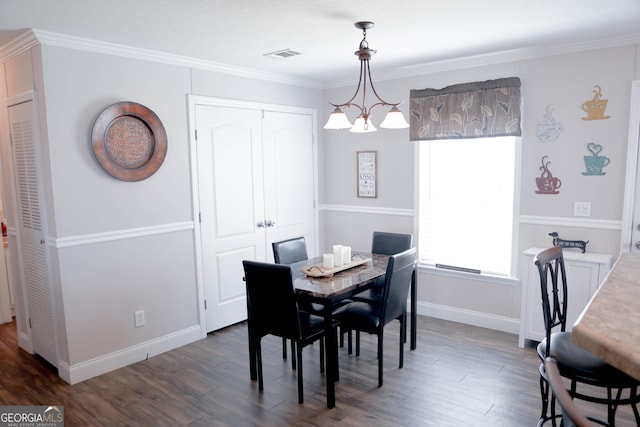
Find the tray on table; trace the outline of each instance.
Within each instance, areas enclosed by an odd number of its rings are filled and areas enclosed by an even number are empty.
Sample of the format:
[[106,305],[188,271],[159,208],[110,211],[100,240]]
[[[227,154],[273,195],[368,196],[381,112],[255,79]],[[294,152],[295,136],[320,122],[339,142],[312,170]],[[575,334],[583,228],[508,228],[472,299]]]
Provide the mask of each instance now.
[[322,263],[311,266],[306,267],[301,269],[307,276],[314,277],[329,277],[336,273],[352,268],[362,265],[372,260],[372,258],[361,258],[353,260],[353,258],[350,263],[343,265],[339,267],[335,267],[331,269],[325,269]]

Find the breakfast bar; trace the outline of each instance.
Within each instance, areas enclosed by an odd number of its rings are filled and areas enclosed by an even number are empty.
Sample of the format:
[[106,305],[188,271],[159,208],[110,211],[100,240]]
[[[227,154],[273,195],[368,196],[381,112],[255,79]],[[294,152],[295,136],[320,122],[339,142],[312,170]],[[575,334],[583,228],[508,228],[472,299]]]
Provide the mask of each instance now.
[[620,257],[598,290],[580,316],[572,329],[572,338],[576,343],[602,359],[606,362],[640,381],[640,317],[638,313],[640,309],[640,254],[632,254],[624,253]]

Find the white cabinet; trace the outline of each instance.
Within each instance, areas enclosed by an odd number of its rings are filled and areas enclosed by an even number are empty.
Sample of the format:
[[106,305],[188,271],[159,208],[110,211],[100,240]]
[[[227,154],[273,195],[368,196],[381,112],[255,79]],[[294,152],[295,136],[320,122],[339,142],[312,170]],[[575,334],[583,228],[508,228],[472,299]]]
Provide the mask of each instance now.
[[[595,253],[583,253],[570,249],[565,249],[563,253],[567,279],[568,292],[567,325],[567,330],[570,330],[582,311],[605,278],[611,268],[613,259],[611,255]],[[522,296],[520,325],[519,346],[523,347],[526,339],[541,341],[545,336],[544,324],[541,306],[541,297],[539,273],[534,263],[534,256],[546,248],[531,247],[524,252],[524,258],[526,275],[522,283]]]

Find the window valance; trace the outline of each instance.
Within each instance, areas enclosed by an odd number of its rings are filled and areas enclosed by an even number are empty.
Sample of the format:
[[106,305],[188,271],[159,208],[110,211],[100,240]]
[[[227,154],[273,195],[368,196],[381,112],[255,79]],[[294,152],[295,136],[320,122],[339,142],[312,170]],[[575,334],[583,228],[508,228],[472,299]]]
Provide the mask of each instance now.
[[521,136],[520,81],[519,77],[514,77],[486,81],[458,84],[439,89],[410,90],[410,141],[442,139],[491,137],[500,136]]

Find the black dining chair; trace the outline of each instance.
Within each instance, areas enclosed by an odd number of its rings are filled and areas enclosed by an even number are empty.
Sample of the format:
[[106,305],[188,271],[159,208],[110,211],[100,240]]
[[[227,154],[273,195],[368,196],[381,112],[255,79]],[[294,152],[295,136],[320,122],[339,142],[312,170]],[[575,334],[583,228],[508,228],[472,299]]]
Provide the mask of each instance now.
[[[302,349],[312,343],[325,338],[325,323],[324,318],[299,311],[290,266],[243,260],[247,295],[249,344],[250,359],[256,363],[259,386],[259,390],[263,391],[263,381],[261,339],[268,334],[291,340],[294,344],[295,353],[291,356],[297,358],[298,399],[299,403],[303,403],[303,378]],[[320,370],[324,373],[324,345],[320,350]],[[337,321],[333,321],[331,328],[337,327]],[[331,337],[337,337],[334,332]]]
[[[303,261],[308,259],[307,247],[305,238],[301,236],[272,243],[273,254],[275,263],[288,265]],[[282,350],[283,358],[287,360],[287,338],[282,338]],[[312,311],[319,307],[314,307],[307,303],[307,311]],[[292,368],[296,370],[296,364],[295,355],[292,358]],[[294,352],[294,342],[291,343],[292,353]]]
[[[307,247],[305,238],[301,236],[285,240],[272,243],[273,254],[275,263],[289,265],[308,259]],[[299,310],[320,316],[324,315],[322,305],[301,299],[299,299]],[[283,338],[283,358],[287,359],[287,346],[286,339]],[[334,311],[347,304],[349,301],[343,301],[332,307]],[[296,365],[295,358],[292,358],[292,368],[296,370]],[[343,341],[343,332],[340,333],[341,341],[341,346]],[[293,350],[293,342],[291,345]]]
[[[560,375],[570,381],[570,387],[568,392],[571,397],[590,402],[606,405],[608,425],[615,425],[615,414],[618,406],[628,404],[632,406],[637,425],[640,425],[640,416],[637,405],[640,400],[638,393],[639,382],[615,368],[573,342],[571,336],[571,332],[566,331],[568,299],[569,295],[562,248],[557,245],[539,252],[534,258],[534,263],[537,267],[540,279],[543,318],[545,329],[545,338],[537,345],[537,351],[541,361],[539,368],[542,409],[538,425],[539,427],[551,419],[554,426],[559,416],[555,413],[555,395],[549,391],[549,377],[545,367],[545,358],[551,357],[555,358]],[[605,398],[603,393],[595,393],[592,387],[584,387],[584,385],[594,386],[607,392]],[[625,390],[629,397],[622,397]],[[582,385],[579,391],[578,384]]]
[[354,301],[349,304],[342,310],[336,313],[336,317],[344,328],[356,331],[356,357],[359,356],[360,344],[360,331],[377,335],[378,343],[377,351],[378,365],[378,386],[383,386],[383,339],[385,326],[394,320],[399,320],[400,326],[399,368],[403,367],[404,348],[407,311],[407,299],[412,277],[416,252],[415,247],[403,252],[390,256],[385,274],[385,278],[381,292],[381,297],[378,304],[372,304]]
[[[371,252],[374,254],[393,255],[410,249],[413,245],[413,236],[410,234],[404,234],[376,231],[374,231],[372,237],[372,245]],[[384,276],[380,276],[376,280],[371,288],[355,295],[352,299],[354,301],[371,303],[375,304],[379,302],[384,281]]]
[[[595,427],[597,424],[586,417],[578,407],[565,387],[556,360],[551,357],[547,357],[544,362],[544,366],[548,381],[554,396],[560,406],[562,413],[562,426],[567,427]],[[603,422],[598,422],[598,424],[607,425]]]
[[[374,231],[372,235],[372,243],[371,252],[374,254],[393,255],[410,249],[413,245],[413,236],[409,234],[394,233],[388,232]],[[374,282],[370,288],[353,296],[352,301],[369,303],[370,304],[378,304],[380,300],[382,287],[384,283],[384,276],[379,276]],[[350,332],[348,332],[348,351],[350,355],[352,351],[352,337]],[[343,335],[341,332],[341,340]],[[404,338],[406,343],[406,335]],[[415,280],[415,275],[412,279]]]
[[308,258],[307,246],[305,238],[301,236],[302,237],[297,237],[272,243],[273,254],[275,263],[288,265],[309,259]]

